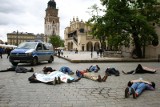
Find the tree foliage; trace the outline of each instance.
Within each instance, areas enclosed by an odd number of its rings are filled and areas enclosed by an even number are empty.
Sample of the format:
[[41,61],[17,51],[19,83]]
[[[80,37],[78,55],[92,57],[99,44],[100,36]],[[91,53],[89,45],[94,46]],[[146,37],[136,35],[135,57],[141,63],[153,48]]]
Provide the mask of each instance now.
[[102,11],[96,4],[94,5],[90,8],[88,9],[92,9],[91,13],[92,12],[91,16],[92,14],[92,18],[89,19],[87,23],[91,28],[92,29],[91,34],[95,37],[100,40],[101,46],[101,48],[104,48],[103,44],[104,44],[106,36],[105,37],[106,33],[105,35],[106,32],[104,32],[105,30],[105,24],[102,16],[100,16],[100,11]]
[[[123,45],[128,46],[131,39],[132,40],[133,40],[136,52],[136,54],[140,59],[143,55],[141,48],[147,45],[148,45],[152,42],[154,46],[158,45],[158,37],[155,31],[154,27],[152,23],[156,23],[159,22],[160,17],[160,13],[158,8],[158,4],[156,0],[100,0],[102,4],[105,8],[105,13],[103,16],[99,16],[93,15],[92,16],[89,20],[90,23],[93,22],[92,29],[94,32],[91,34],[98,36],[96,37],[101,38],[101,36],[104,36],[110,40],[108,43],[113,46],[117,47],[121,45]],[[92,8],[94,10],[99,8]]]
[[64,40],[62,40],[60,36],[59,36],[53,35],[55,36],[50,36],[50,41],[49,41],[54,47],[55,48],[60,47],[64,47]]

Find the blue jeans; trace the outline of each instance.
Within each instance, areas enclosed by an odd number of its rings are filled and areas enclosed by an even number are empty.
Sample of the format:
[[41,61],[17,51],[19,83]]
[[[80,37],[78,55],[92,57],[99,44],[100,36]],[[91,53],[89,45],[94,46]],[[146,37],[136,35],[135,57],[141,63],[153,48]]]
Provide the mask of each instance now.
[[64,67],[61,67],[59,71],[60,71],[66,74],[66,73],[71,74],[72,72],[72,70],[68,67],[62,66]]
[[76,73],[77,77],[82,78],[84,76],[80,73],[81,72],[77,70]]
[[147,86],[147,84],[140,82],[135,82],[137,83],[133,83],[131,87],[130,86],[129,91],[132,95],[131,90],[132,87],[134,89],[136,93],[138,93],[139,96],[146,88]]
[[90,72],[94,72],[98,71],[98,70],[97,66],[91,66],[89,69]]

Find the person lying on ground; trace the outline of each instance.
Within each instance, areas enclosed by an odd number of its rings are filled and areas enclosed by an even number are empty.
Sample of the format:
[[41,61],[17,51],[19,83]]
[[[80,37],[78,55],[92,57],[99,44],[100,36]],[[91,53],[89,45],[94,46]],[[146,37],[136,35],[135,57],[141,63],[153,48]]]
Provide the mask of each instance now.
[[138,64],[137,68],[134,70],[127,72],[121,71],[125,74],[133,74],[140,73],[138,74],[142,73],[141,74],[145,73],[149,73],[153,74],[156,73],[156,69],[148,68],[150,67],[143,66],[140,64]]
[[34,69],[33,68],[29,69],[22,67],[16,66],[12,66],[4,70],[0,70],[0,72],[2,72],[15,71],[17,73],[23,73],[30,72],[34,72]]
[[66,74],[66,73],[70,75],[73,75],[75,73],[73,72],[72,71],[69,67],[65,66],[63,66],[58,70],[60,71]]
[[91,65],[88,70],[90,72],[98,72],[100,69],[101,68],[97,65]]
[[43,71],[45,75],[46,74],[50,73],[57,70],[53,69],[51,68],[53,67],[47,67],[45,66],[42,71]]
[[[62,67],[61,67],[59,71],[60,71],[66,74],[66,73],[70,75],[73,75],[75,73],[73,72],[72,71],[69,67],[65,66],[64,66]],[[48,74],[54,71],[57,71],[54,69],[51,68],[53,67],[44,67],[43,70],[44,74]],[[79,77],[78,79],[74,79],[73,81],[69,79],[68,78],[67,83],[76,82],[81,79]],[[59,78],[58,80],[56,81],[59,81]],[[58,82],[59,83],[61,82]],[[57,83],[57,82],[56,82],[56,83]]]
[[46,74],[40,73],[35,73],[30,77],[27,79],[31,82],[29,83],[42,83],[51,84],[56,85],[54,84],[66,83],[77,82],[81,79],[79,78],[75,78],[70,76],[70,75],[62,73],[64,72],[59,71],[55,71],[53,72],[47,72]]
[[85,70],[80,70],[82,71],[78,70],[76,72],[77,77],[81,78],[85,78],[89,79],[100,82],[105,82],[108,76],[106,73],[105,75],[102,79],[100,75],[96,75],[96,74],[88,71],[88,69]]
[[119,70],[117,70],[114,68],[108,67],[105,71],[105,73],[109,76],[113,75],[112,74],[116,76],[119,76],[120,74]]
[[146,90],[155,90],[155,83],[153,82],[151,82],[141,79],[142,78],[136,80],[132,80],[128,82],[128,86],[125,90],[125,98],[127,98],[132,94],[134,99],[138,97],[140,95],[142,95],[140,94]]

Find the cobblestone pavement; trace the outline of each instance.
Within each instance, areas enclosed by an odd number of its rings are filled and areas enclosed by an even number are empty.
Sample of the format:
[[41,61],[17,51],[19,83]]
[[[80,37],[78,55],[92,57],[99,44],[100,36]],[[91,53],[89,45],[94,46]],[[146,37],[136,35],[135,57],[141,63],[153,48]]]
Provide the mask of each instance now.
[[[160,103],[159,98],[160,100],[160,72],[159,74],[160,63],[156,62],[144,62],[140,64],[150,67],[158,68],[157,73],[155,74],[145,74],[125,75],[121,73],[119,77],[113,76],[109,76],[106,82],[101,83],[83,78],[79,82],[69,83],[65,83],[57,85],[49,85],[41,83],[29,83],[27,78],[34,74],[30,72],[26,73],[4,72],[0,72],[0,107],[159,107]],[[156,83],[156,91],[146,91],[135,100],[131,95],[128,99],[124,98],[124,90],[129,80],[136,79],[141,77],[146,80],[153,81]],[[35,72],[42,72],[41,69],[45,66],[50,66],[58,70],[61,66],[69,66],[74,72],[78,69],[80,70],[88,68],[92,63],[71,63],[63,59],[55,57],[55,61],[51,64],[44,62],[37,66],[33,66]],[[106,67],[114,67],[119,70],[129,71],[135,69],[138,63],[134,62],[133,63],[129,62],[130,63],[124,62],[118,62],[116,63],[94,63],[99,65],[101,69],[97,74],[104,75],[104,70],[105,72]],[[5,69],[11,65],[4,55],[2,60],[1,58],[0,61],[1,66],[0,69]],[[23,66],[27,68],[33,67],[27,64],[26,64],[21,64],[18,66]],[[75,75],[72,76],[76,77]]]

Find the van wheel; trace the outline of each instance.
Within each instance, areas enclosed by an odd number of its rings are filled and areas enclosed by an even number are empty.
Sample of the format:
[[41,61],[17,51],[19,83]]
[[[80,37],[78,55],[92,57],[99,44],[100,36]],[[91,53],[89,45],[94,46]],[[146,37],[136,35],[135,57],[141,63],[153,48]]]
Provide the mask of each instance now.
[[17,66],[19,64],[15,62],[11,62],[13,66]]
[[35,56],[35,58],[33,58],[33,60],[31,64],[32,66],[33,64],[33,66],[38,64],[38,60]]
[[48,61],[48,63],[52,63],[53,59],[52,55]]

